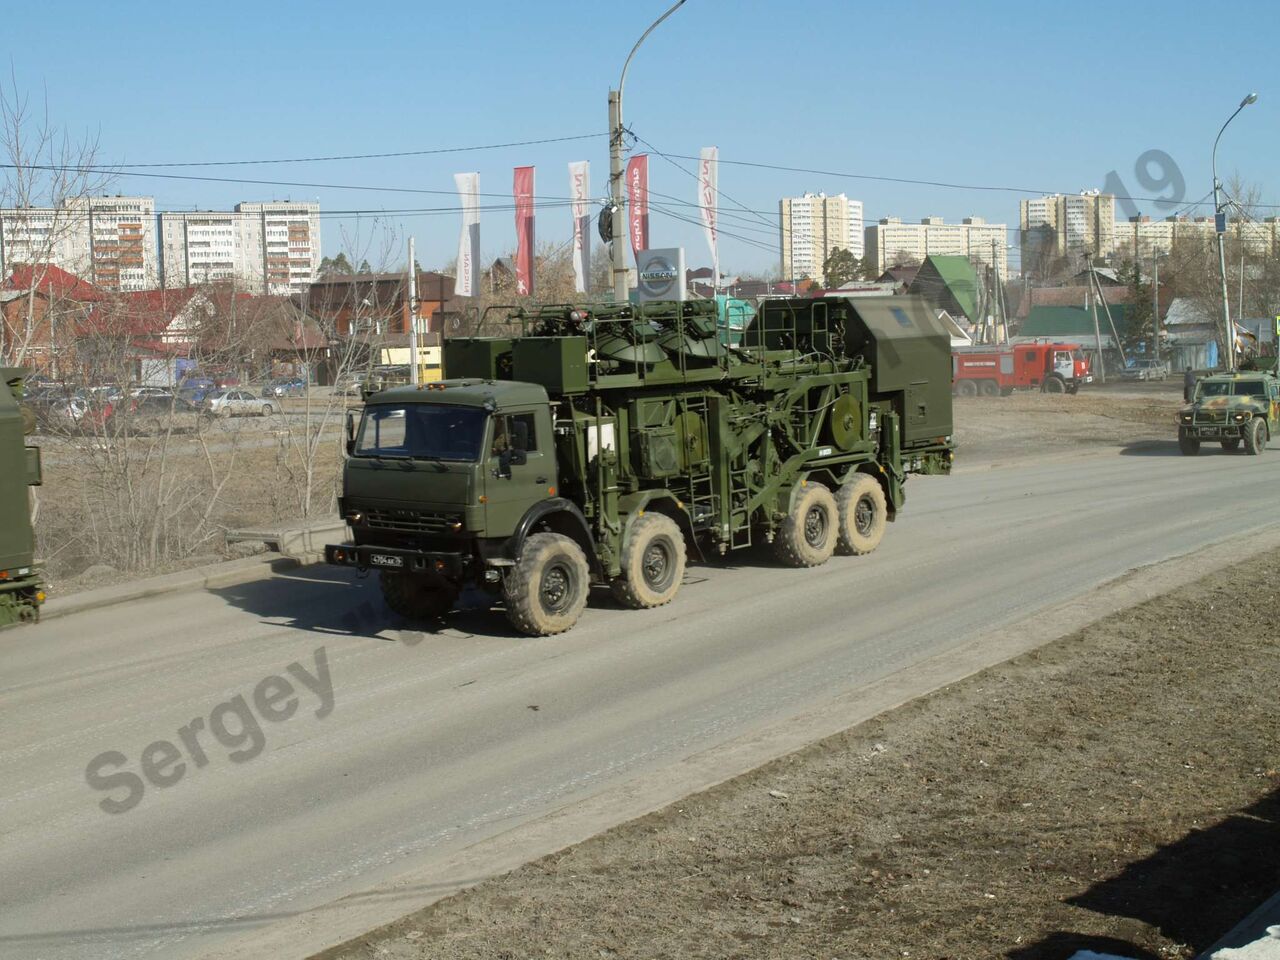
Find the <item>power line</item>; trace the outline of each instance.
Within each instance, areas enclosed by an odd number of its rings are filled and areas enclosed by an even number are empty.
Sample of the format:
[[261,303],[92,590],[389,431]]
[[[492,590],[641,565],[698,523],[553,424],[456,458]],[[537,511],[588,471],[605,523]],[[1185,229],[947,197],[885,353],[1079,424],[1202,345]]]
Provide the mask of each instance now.
[[606,137],[607,133],[598,133],[459,147],[451,147],[379,153],[271,159],[208,161],[129,163],[116,164],[115,169],[195,167],[281,164],[377,159],[449,154],[576,141]]
[[[1058,194],[1073,195],[1067,191],[1025,188],[1012,186],[965,184],[923,179],[892,177],[815,169],[751,161],[718,159],[718,163],[784,172],[801,173],[818,176],[884,182],[962,190],[1021,193],[1032,195],[1053,195]],[[1108,194],[1116,200],[1150,203],[1169,203],[1171,199],[1164,197],[1139,197]],[[674,158],[697,161],[699,158],[688,155],[670,154]],[[1256,206],[1280,210],[1280,204],[1257,204]],[[1202,201],[1195,205],[1203,205]]]

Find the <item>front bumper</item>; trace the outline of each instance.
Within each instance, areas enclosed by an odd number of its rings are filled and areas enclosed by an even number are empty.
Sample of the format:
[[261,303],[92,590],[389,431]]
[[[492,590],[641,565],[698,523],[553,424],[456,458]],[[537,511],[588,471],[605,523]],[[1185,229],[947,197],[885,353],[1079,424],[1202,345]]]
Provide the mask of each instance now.
[[1239,439],[1244,437],[1247,426],[1252,421],[1246,420],[1209,423],[1180,423],[1180,429],[1186,436],[1198,439]]
[[325,561],[330,564],[367,569],[389,570],[425,574],[429,573],[457,580],[464,578],[476,561],[471,556],[457,552],[427,551],[399,548],[346,543],[325,546]]

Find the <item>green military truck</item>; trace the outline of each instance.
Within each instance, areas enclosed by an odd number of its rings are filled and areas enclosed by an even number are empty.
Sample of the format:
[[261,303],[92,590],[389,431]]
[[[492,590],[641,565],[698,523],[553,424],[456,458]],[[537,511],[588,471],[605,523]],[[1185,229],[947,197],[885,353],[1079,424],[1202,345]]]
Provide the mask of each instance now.
[[1248,454],[1259,455],[1265,450],[1267,442],[1280,428],[1280,381],[1274,370],[1237,370],[1206,377],[1198,380],[1191,402],[1179,412],[1178,446],[1184,455],[1197,455],[1203,441],[1217,441],[1225,451],[1234,452],[1242,446]]
[[0,366],[0,627],[38,620],[40,606],[45,600],[40,569],[35,562],[34,534],[31,523],[29,486],[41,484],[40,448],[26,444],[25,437],[35,429],[35,418],[22,403],[25,370]]
[[923,301],[910,297],[765,300],[736,345],[721,343],[713,301],[547,306],[508,317],[509,336],[453,339],[444,344],[445,381],[369,394],[360,416],[350,415],[341,510],[353,533],[352,542],[326,547],[329,563],[378,571],[385,600],[396,613],[418,620],[447,613],[465,585],[485,588],[502,599],[511,624],[531,636],[560,633],[578,621],[592,584],[608,584],[621,604],[638,609],[666,604],[679,591],[688,555],[699,559],[767,541],[783,564],[805,567],[824,563],[833,553],[868,554],[902,507],[908,473],[949,473],[952,457],[951,357],[948,335]]

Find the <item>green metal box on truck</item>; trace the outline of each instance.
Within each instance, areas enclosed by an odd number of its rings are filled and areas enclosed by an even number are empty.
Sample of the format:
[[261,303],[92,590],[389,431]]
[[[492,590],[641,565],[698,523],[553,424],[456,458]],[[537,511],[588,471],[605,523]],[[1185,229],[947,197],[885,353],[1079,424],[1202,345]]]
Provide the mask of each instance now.
[[35,536],[31,525],[29,487],[40,484],[41,476],[39,449],[26,444],[25,437],[31,422],[23,415],[21,404],[25,371],[17,368],[0,368],[0,510],[0,626],[37,619],[39,606],[44,600],[40,571],[35,562]]

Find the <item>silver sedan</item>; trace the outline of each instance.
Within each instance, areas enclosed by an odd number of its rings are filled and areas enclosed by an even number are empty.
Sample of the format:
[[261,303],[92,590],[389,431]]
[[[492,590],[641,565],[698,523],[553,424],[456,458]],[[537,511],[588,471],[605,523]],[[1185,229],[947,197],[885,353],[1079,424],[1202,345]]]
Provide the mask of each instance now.
[[209,415],[228,417],[238,415],[254,415],[269,416],[277,409],[276,404],[270,400],[257,397],[248,391],[236,389],[227,389],[212,393],[205,398],[202,405]]

